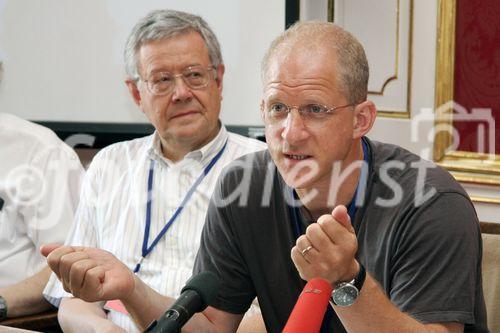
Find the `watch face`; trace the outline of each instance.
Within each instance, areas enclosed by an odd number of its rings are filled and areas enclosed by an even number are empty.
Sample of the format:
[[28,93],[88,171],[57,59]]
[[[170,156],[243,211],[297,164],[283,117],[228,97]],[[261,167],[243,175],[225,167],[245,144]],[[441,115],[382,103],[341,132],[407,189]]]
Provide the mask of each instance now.
[[349,306],[353,304],[357,298],[359,293],[356,287],[351,284],[346,284],[342,286],[341,286],[333,291],[332,296],[335,305],[342,306]]

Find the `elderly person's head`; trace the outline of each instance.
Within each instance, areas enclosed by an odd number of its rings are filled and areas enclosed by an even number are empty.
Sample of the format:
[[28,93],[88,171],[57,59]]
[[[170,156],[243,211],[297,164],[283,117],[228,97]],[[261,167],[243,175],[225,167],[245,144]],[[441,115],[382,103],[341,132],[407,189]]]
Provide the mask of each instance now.
[[206,22],[200,16],[173,10],[157,10],[150,13],[136,24],[127,41],[124,55],[127,75],[126,83],[134,100],[155,127],[160,138],[164,155],[176,161],[190,151],[201,147],[215,137],[220,127],[219,118],[222,95],[222,83],[224,68],[219,44],[215,35]]
[[141,46],[146,43],[163,39],[167,39],[176,35],[185,34],[189,32],[198,32],[205,44],[209,53],[210,60],[213,66],[217,67],[223,63],[220,47],[219,43],[214,33],[205,21],[199,16],[180,11],[170,10],[155,10],[137,22],[127,40],[124,55],[126,72],[129,77],[135,79],[139,79],[139,74],[137,54]]
[[331,23],[319,22],[301,22],[294,25],[273,41],[262,62],[261,74],[264,89],[261,113],[266,126],[266,136],[270,152],[278,168],[288,185],[297,188],[327,186],[331,180],[332,170],[336,162],[340,162],[341,168],[362,157],[360,140],[371,128],[377,111],[372,102],[367,101],[368,63],[362,46],[350,33]]

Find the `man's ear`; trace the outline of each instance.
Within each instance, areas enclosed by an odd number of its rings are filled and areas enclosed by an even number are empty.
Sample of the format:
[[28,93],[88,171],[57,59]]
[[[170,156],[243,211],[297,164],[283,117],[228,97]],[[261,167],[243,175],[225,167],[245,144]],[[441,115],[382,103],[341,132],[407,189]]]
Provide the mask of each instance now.
[[223,78],[225,71],[225,66],[222,64],[221,64],[215,69],[216,71],[216,81],[219,92],[222,98],[223,79]]
[[371,129],[375,121],[377,112],[375,105],[372,101],[367,100],[355,106],[354,112],[353,123],[353,138],[358,139],[362,137],[368,133]]
[[137,81],[136,81],[132,79],[126,79],[125,82],[129,91],[134,101],[137,106],[141,107],[141,97],[140,92],[137,86]]

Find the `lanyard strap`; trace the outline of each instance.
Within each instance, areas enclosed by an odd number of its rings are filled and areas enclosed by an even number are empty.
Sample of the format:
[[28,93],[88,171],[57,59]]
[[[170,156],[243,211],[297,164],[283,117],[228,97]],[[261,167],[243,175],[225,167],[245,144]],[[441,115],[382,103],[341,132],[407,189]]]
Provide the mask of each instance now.
[[[354,221],[357,210],[357,197],[360,184],[363,184],[360,186],[366,186],[367,174],[368,168],[362,166],[360,176],[353,198],[347,207],[348,214],[352,224]],[[299,208],[295,204],[293,207],[289,205],[289,212],[291,217],[293,230],[296,239],[302,235],[303,233]],[[331,319],[333,316],[333,309],[329,306],[328,306],[323,319],[322,325],[320,331],[322,333],[328,333]],[[368,166],[369,161],[368,150],[366,142],[362,139],[362,145],[364,161]],[[294,200],[300,200],[295,190],[292,190],[292,195]]]
[[186,204],[190,199],[199,185],[215,164],[219,160],[225,149],[227,144],[227,139],[223,146],[217,154],[216,154],[198,177],[186,194],[184,198],[179,206],[171,217],[163,227],[159,234],[154,239],[150,246],[148,247],[151,219],[152,192],[154,169],[154,160],[152,159],[150,163],[147,186],[148,186],[147,193],[147,200],[145,224],[145,229],[141,253],[141,257],[134,270],[134,273],[138,273],[141,267],[141,264],[144,259],[156,246],[163,237],[182,211]]

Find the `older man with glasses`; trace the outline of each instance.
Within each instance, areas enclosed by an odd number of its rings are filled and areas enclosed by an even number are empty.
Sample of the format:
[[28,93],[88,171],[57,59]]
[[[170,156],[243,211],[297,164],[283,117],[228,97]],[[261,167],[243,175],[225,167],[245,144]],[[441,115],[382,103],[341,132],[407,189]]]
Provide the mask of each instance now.
[[[191,274],[209,201],[221,170],[231,161],[245,154],[266,148],[264,143],[227,132],[219,119],[221,105],[224,68],[219,44],[213,32],[202,18],[187,13],[170,10],[159,10],[151,13],[138,22],[129,36],[124,54],[127,74],[126,84],[134,101],[157,130],[150,136],[109,146],[98,153],[89,168],[83,187],[81,199],[75,222],[66,244],[104,249],[113,254],[150,287],[162,294],[176,297]],[[137,328],[120,303],[116,301],[104,304],[85,302],[64,291],[61,285],[53,275],[45,291],[46,298],[59,307],[59,320],[63,330],[71,332],[136,332]],[[68,254],[73,258],[80,257],[84,259],[78,269],[91,271],[92,261],[79,254]]]

